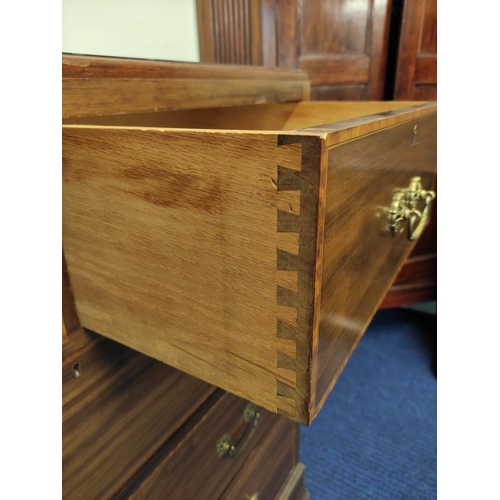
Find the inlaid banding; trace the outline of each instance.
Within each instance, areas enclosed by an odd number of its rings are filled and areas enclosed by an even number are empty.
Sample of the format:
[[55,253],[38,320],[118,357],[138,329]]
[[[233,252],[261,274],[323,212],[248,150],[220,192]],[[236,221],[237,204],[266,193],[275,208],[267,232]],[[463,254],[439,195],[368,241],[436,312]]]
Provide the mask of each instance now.
[[278,412],[287,415],[295,415],[297,407],[296,401],[297,377],[297,338],[299,334],[297,327],[298,315],[298,298],[300,278],[299,274],[300,264],[300,238],[302,201],[301,197],[302,175],[301,169],[302,147],[299,143],[287,147],[296,149],[296,163],[289,162],[286,167],[277,165],[277,182],[277,283],[276,294],[277,316],[277,338],[283,342],[287,342],[286,349],[281,349],[278,342],[277,357],[277,384]]
[[[316,271],[318,214],[320,169],[322,160],[323,143],[321,138],[292,135],[280,135],[278,139],[278,146],[283,147],[283,160],[278,161],[276,186],[277,190],[276,216],[277,240],[277,286],[276,290],[277,324],[277,338],[296,344],[293,355],[277,346],[277,404],[278,412],[300,422],[308,422],[310,418],[311,378],[311,350],[314,320],[315,275]],[[297,383],[293,386],[283,370],[295,371]],[[292,310],[296,312],[296,321],[291,321]]]

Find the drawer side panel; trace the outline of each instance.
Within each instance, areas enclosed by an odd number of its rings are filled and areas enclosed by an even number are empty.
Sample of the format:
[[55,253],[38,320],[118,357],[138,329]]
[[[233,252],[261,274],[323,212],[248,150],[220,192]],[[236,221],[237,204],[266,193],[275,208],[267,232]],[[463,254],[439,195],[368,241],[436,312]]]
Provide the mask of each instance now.
[[[303,188],[290,177],[280,175],[285,171],[300,171],[304,154],[312,150],[297,144],[279,146],[277,134],[234,133],[80,126],[64,126],[63,131],[63,245],[79,317],[83,326],[275,412],[279,411],[296,420],[308,420],[300,409],[306,409],[310,386],[307,381],[310,352],[307,336],[297,347],[296,324],[307,327],[306,335],[310,335],[310,319],[300,306],[314,301],[304,295],[314,289],[305,268],[315,262],[302,259],[309,220],[303,213],[295,219],[297,210],[307,212],[308,197],[299,198],[294,192]],[[292,255],[296,249],[303,262],[288,275],[289,264],[281,260],[284,255]],[[300,304],[292,296],[299,286]],[[277,334],[281,320],[287,326]],[[303,288],[307,280],[312,286]]]
[[423,189],[432,189],[436,176],[436,114],[434,113],[333,147],[328,150],[328,159],[320,323],[317,350],[314,355],[317,361],[316,380],[316,402],[315,415],[318,412],[400,268],[414,244],[407,239],[406,224],[401,224],[400,231],[393,235],[389,229],[387,212],[397,189],[408,187],[413,176],[421,176]]

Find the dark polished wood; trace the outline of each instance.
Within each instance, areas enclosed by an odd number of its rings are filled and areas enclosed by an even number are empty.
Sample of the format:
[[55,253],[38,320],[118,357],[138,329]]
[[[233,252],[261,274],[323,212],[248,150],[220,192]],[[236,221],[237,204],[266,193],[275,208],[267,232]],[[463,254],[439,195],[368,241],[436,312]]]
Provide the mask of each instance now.
[[[313,97],[325,99],[346,99],[353,97],[351,86],[362,86],[361,99],[382,99],[384,84],[390,8],[391,0],[307,0],[301,1],[279,0],[278,35],[278,58],[280,66],[292,68],[297,67],[306,71],[311,79]],[[315,86],[321,87],[321,92],[316,95]]]
[[271,102],[296,102],[308,98],[310,86],[307,76],[304,72],[248,66],[209,65],[186,63],[173,63],[102,57],[75,56],[65,55],[63,59],[62,81],[63,93],[62,118],[108,114],[142,113],[146,112],[252,104]]
[[[233,459],[216,457],[216,445],[223,433],[229,432],[239,446],[250,427],[241,417],[247,402],[130,349],[82,328],[75,310],[73,295],[63,255],[63,411],[63,497],[67,499],[118,498],[170,498],[190,500],[194,498],[218,498],[223,494],[232,498],[229,487],[239,491],[255,484],[262,489],[260,499],[281,489],[279,500],[304,500],[308,497],[303,482],[303,467],[297,464],[298,426],[261,408],[257,427],[244,450]],[[166,66],[148,61],[128,61],[105,58],[67,57],[63,71],[67,80],[100,80],[112,86],[121,79],[134,80],[146,74],[153,78],[165,76]],[[250,72],[228,71],[226,67],[188,66],[175,64],[171,66],[180,87],[184,79],[200,74],[221,83],[246,73],[250,80],[262,83],[263,94],[252,97],[260,100],[271,89],[270,100],[279,100],[279,93],[274,92],[269,84],[277,73],[254,68]],[[88,93],[80,92],[73,104],[85,114],[89,113]],[[286,73],[293,78],[298,76],[305,88],[310,88],[306,76],[297,72]],[[218,104],[201,91],[199,97],[206,106]],[[113,112],[122,113],[119,103],[113,102]],[[231,94],[230,86],[218,87]],[[161,474],[165,469],[170,473],[166,478]],[[282,77],[276,80],[279,86],[284,81]],[[259,474],[264,466],[266,474]]]
[[114,342],[105,339],[78,351],[64,360],[62,370],[63,406],[62,414],[63,450],[63,495],[64,499],[108,498],[119,491],[159,448],[183,423],[216,388]]
[[200,62],[207,63],[234,64],[276,67],[276,32],[274,0],[197,0],[197,8],[198,28],[200,51]]
[[63,338],[69,335],[80,328],[80,323],[76,312],[75,303],[65,259],[63,252],[62,257],[62,315],[64,331]]
[[333,86],[329,85],[317,85],[311,88],[311,100],[326,101],[359,101],[363,99],[364,85],[337,85]]
[[266,440],[253,450],[244,467],[238,474],[221,497],[221,500],[249,499],[257,493],[259,499],[275,499],[293,469],[296,465],[298,460],[298,436],[299,432],[298,425],[283,418],[278,418],[273,423]]
[[260,1],[240,0],[198,0],[198,21],[201,61],[237,64],[265,65],[270,67],[301,68],[307,72],[311,80],[313,97],[324,99],[381,99],[383,95],[391,0],[264,0]]
[[95,343],[102,341],[102,337],[89,330],[82,328],[80,328],[68,335],[68,342],[64,343],[62,347],[62,358],[63,362],[76,354],[81,351],[85,348],[88,348],[88,344]]
[[437,0],[406,0],[403,13],[396,76],[394,98],[398,100],[437,100]]
[[[380,207],[389,206],[392,200],[394,189],[407,187],[411,178],[417,175],[421,177],[424,189],[430,189],[434,184],[436,163],[436,115],[431,115],[333,148],[329,151],[326,198],[320,325],[317,352],[318,359],[316,381],[316,412],[318,412],[391,284],[396,270],[402,265],[413,245],[408,241],[406,230],[393,234],[385,229],[386,220]],[[420,132],[417,144],[412,144],[413,129],[416,124]],[[343,240],[340,245],[339,234]]]
[[[394,100],[437,101],[437,0],[405,0],[404,5],[401,27],[395,79]],[[382,303],[381,308],[394,307],[437,299],[437,203],[433,208],[428,226],[420,238],[407,261],[396,278],[393,285]]]
[[[264,443],[274,442],[267,432],[273,422],[286,421],[271,413],[259,408],[260,417],[253,433],[242,451],[231,458],[227,456],[221,458],[217,454],[217,442],[227,433],[237,444],[244,436],[252,422],[246,423],[243,419],[243,413],[249,402],[218,390],[219,399],[209,408],[204,408],[182,429],[180,434],[165,444],[148,464],[124,490],[117,496],[117,500],[128,499],[149,499],[169,497],[174,499],[220,498],[243,465],[247,469],[247,459],[265,436]],[[267,456],[267,467],[272,467],[272,463]],[[286,428],[288,432],[293,431],[294,424]],[[293,467],[291,463],[284,478]]]
[[206,79],[221,81],[223,83],[227,80],[254,80],[277,81],[291,80],[304,82],[308,80],[307,75],[302,72],[280,68],[268,68],[248,66],[243,66],[236,68],[232,65],[191,63],[185,62],[165,61],[99,56],[92,56],[69,54],[62,54],[62,79],[99,79],[103,78],[110,79],[155,79],[160,78],[172,80],[193,79],[201,80]]
[[387,293],[380,307],[382,309],[390,308],[419,303],[433,301],[437,300],[437,288],[435,280],[423,278],[421,279],[414,279],[406,283],[394,283]]
[[[275,61],[278,66],[288,68],[300,68],[307,72],[311,81],[310,98],[314,100],[342,100],[389,99],[427,101],[437,101],[437,41],[436,31],[437,21],[436,0],[407,0],[401,16],[402,2],[396,0],[391,14],[392,0],[276,0],[274,9],[270,8],[271,1],[267,1],[262,4],[260,19],[270,19],[269,24],[274,29],[264,31],[251,38],[250,44],[256,47],[258,51],[270,53],[268,61]],[[412,277],[418,288],[418,294],[401,293],[401,301],[397,301],[396,287],[391,291],[387,301],[383,302],[382,307],[406,304],[408,300],[432,297],[436,295],[435,275],[417,273]],[[228,45],[226,52],[230,52],[235,44],[226,35],[227,25],[210,22],[210,15],[199,16],[204,18],[200,25],[200,49],[203,53],[204,31],[210,30],[211,36],[217,36]],[[436,232],[433,228],[436,216],[434,211],[433,220],[422,236],[411,256],[423,255],[422,245],[433,246],[432,252],[436,252]],[[207,11],[207,4],[213,9],[238,9],[240,5],[237,0],[220,2],[198,0],[199,9]],[[396,34],[392,40],[396,47],[400,32],[399,54],[392,50],[388,43],[391,21]],[[399,276],[395,282],[398,287],[404,283],[406,290],[410,284]],[[393,51],[394,63],[387,67],[387,59]],[[423,288],[422,280],[429,284]],[[232,62],[229,58],[222,62]]]

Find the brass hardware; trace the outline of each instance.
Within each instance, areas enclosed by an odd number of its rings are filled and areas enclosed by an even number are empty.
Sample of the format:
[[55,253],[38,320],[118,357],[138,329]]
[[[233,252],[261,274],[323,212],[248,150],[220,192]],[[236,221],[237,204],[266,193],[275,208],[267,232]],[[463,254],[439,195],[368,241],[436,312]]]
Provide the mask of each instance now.
[[[422,190],[421,177],[415,177],[411,179],[409,188],[400,190],[394,195],[392,204],[389,213],[389,226],[392,233],[397,233],[400,222],[408,221],[408,239],[411,241],[418,239],[426,225],[430,209],[431,202],[435,199],[436,195],[434,191]],[[425,204],[423,211],[417,210],[418,202],[424,200]]]
[[217,455],[222,458],[227,455],[231,458],[233,458],[243,451],[254,433],[256,427],[260,416],[255,405],[249,402],[244,411],[243,418],[246,423],[250,424],[245,434],[239,444],[236,447],[232,442],[231,434],[226,434],[220,438],[217,444]]
[[256,492],[250,497],[246,496],[245,498],[248,500],[258,500],[258,492]]

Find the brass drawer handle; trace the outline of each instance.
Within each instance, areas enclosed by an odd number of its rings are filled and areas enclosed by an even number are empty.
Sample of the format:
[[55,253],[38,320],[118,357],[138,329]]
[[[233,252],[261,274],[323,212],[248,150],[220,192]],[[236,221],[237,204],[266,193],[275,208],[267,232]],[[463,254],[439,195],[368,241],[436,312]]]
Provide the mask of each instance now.
[[252,436],[256,428],[260,416],[255,405],[250,402],[245,409],[243,417],[245,422],[249,424],[239,444],[236,447],[232,442],[231,434],[226,434],[220,438],[217,444],[217,455],[221,458],[227,455],[231,458],[236,457],[245,448]]
[[[413,241],[419,238],[425,228],[429,214],[431,202],[436,198],[436,193],[433,191],[422,190],[421,177],[413,177],[409,188],[400,190],[395,194],[393,200],[389,213],[389,226],[392,233],[396,233],[401,222],[408,221],[408,240]],[[417,209],[418,202],[422,200],[426,202],[423,211]]]

